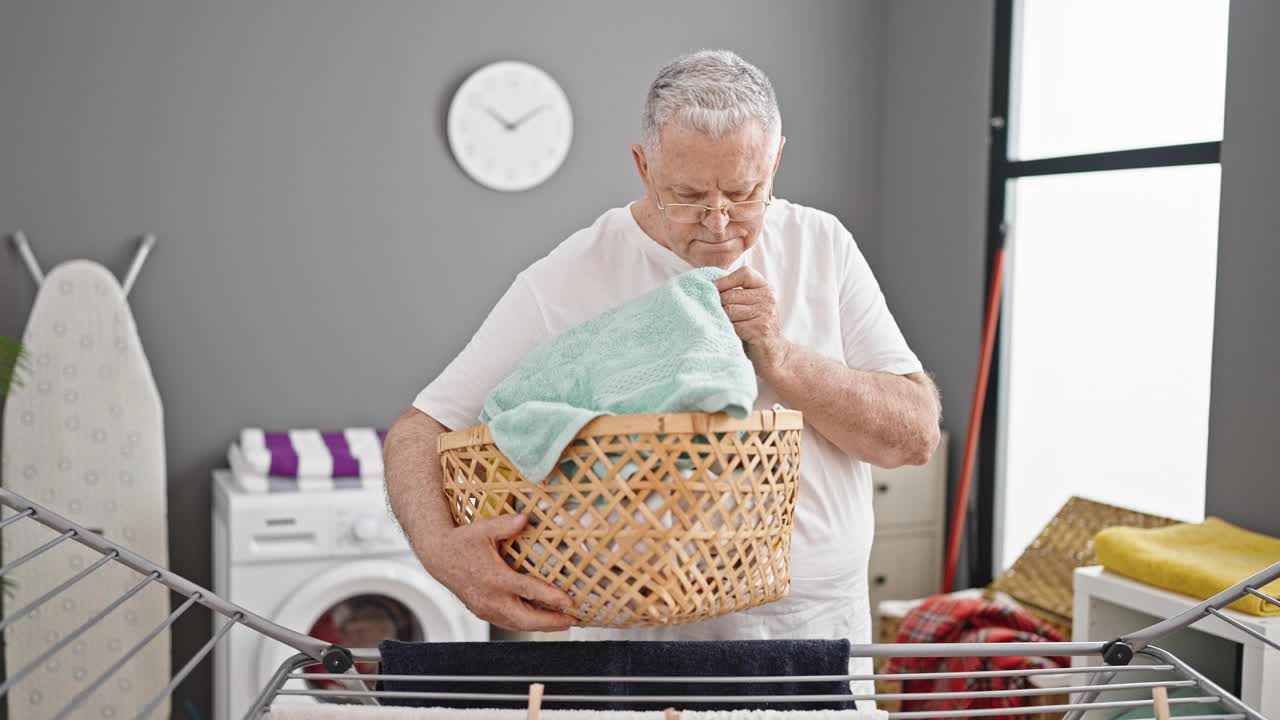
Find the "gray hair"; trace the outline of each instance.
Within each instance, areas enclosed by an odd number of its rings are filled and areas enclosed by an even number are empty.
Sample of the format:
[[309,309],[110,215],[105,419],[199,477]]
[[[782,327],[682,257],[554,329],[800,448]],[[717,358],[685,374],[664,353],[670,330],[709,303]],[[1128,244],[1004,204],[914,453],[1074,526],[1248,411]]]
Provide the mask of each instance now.
[[660,70],[649,89],[642,118],[642,145],[651,158],[658,149],[660,130],[669,123],[701,131],[717,138],[737,129],[753,119],[760,122],[770,143],[775,146],[780,133],[780,115],[771,81],[762,71],[733,52],[725,50],[701,50],[680,56]]

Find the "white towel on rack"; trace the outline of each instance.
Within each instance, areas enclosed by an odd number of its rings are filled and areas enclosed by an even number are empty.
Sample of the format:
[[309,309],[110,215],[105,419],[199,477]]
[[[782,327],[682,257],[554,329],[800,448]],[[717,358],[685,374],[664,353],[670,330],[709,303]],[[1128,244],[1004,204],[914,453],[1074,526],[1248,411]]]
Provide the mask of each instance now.
[[[273,705],[268,716],[269,720],[525,720],[529,714],[524,709],[466,709],[378,707],[347,705],[324,705],[290,702]],[[680,713],[681,720],[887,720],[889,713],[879,710],[824,710],[802,711],[736,710],[719,711],[684,711]],[[540,715],[546,720],[660,720],[664,717],[663,710],[651,711],[543,710]]]

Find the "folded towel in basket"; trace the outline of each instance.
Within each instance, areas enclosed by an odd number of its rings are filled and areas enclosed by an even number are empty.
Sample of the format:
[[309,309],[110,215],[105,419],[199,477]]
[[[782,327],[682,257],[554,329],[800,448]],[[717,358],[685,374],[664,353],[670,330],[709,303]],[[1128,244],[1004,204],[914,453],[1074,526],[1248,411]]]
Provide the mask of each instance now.
[[[383,675],[490,675],[618,677],[799,676],[804,675],[847,676],[850,646],[847,640],[518,642],[407,643],[389,640],[380,643]],[[548,695],[668,696],[731,695],[851,695],[849,681],[703,683],[675,681],[669,682],[546,682]],[[484,682],[398,681],[385,681],[384,690],[431,692],[527,693],[529,681]],[[389,698],[382,701],[387,705],[412,706],[522,708],[526,703],[519,702]],[[652,710],[654,704],[632,703],[620,699],[603,702],[543,702],[548,709]],[[742,703],[740,709],[800,710],[854,708],[853,700],[803,703]],[[725,710],[725,704],[684,703],[681,710]]]
[[260,428],[247,428],[241,431],[239,447],[249,469],[258,475],[295,478],[380,477],[383,473],[383,461],[382,448],[386,433],[372,428],[350,428],[333,431],[323,431],[312,429],[298,429],[283,431],[266,431]]
[[[1200,600],[1208,598],[1265,569],[1280,559],[1280,539],[1248,531],[1210,516],[1203,523],[1174,525],[1149,529],[1126,527],[1107,528],[1096,535],[1094,545],[1097,560],[1108,570],[1160,588],[1184,594]],[[1280,609],[1255,596],[1247,595],[1228,607],[1252,615],[1280,615]],[[1280,597],[1280,580],[1259,589],[1273,597]]]
[[649,293],[615,307],[555,337],[531,353],[519,368],[489,393],[483,405],[480,421],[489,424],[496,445],[526,478],[536,481],[545,479],[577,432],[594,417],[612,414],[726,411],[739,418],[750,413],[758,392],[754,369],[722,306],[714,282],[726,273],[718,268],[702,268],[682,274]]

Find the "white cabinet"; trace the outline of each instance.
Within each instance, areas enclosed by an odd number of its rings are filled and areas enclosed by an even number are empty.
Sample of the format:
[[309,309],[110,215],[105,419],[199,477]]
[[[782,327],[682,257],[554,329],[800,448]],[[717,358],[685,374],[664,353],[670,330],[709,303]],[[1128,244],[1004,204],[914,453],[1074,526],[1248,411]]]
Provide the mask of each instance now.
[[871,605],[873,611],[881,600],[903,600],[923,597],[940,592],[943,560],[947,466],[948,435],[943,433],[940,443],[929,463],[922,466],[905,466],[892,469],[872,467],[874,508],[876,525],[868,577]]
[[[1171,653],[1227,690],[1265,717],[1280,717],[1280,651],[1214,617],[1207,617],[1195,625],[1158,641],[1155,645]],[[1187,610],[1198,603],[1197,599],[1150,586],[1132,579],[1107,572],[1100,565],[1076,568],[1074,575],[1073,641],[1080,642],[1111,640]],[[1280,641],[1280,617],[1250,615],[1227,609],[1222,614],[1260,634],[1272,642]],[[1083,664],[1085,658],[1074,658],[1074,664]],[[1116,694],[1116,700],[1130,699]]]

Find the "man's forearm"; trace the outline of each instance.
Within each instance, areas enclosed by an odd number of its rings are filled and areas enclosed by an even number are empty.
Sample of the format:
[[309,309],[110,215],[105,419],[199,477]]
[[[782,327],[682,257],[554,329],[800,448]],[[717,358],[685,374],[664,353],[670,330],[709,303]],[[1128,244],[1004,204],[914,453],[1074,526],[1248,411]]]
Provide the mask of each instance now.
[[850,455],[882,467],[926,463],[939,441],[939,408],[934,385],[924,373],[905,376],[851,369],[840,363],[792,344],[781,366],[765,376],[788,406],[803,411],[806,420],[828,439]]
[[431,557],[430,549],[420,546],[426,539],[434,537],[455,526],[442,489],[442,471],[437,450],[437,437],[449,429],[420,411],[412,408],[403,412],[389,430],[384,447],[385,483],[391,508],[420,558]]
[[477,617],[510,630],[562,631],[573,625],[574,617],[563,613],[574,605],[568,595],[537,576],[517,573],[496,552],[497,544],[521,533],[528,522],[523,514],[504,514],[498,517],[478,519],[462,527],[455,527],[442,487],[445,475],[438,461],[437,438],[449,429],[425,414],[411,408],[400,416],[389,431],[385,445],[386,485],[391,507],[424,567],[434,578],[447,588]]

